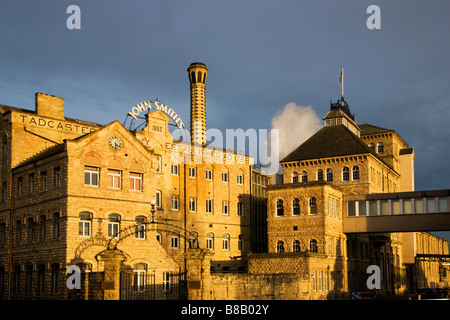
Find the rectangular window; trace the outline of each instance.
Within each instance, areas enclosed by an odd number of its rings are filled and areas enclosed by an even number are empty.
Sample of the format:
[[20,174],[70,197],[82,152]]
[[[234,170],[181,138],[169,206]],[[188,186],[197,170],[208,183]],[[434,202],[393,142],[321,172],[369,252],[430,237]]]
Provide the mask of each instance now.
[[[338,218],[338,199],[337,199],[333,197],[329,197],[328,200],[329,204],[328,202],[329,207],[328,208],[329,212],[329,216]],[[350,206],[349,207],[350,209]],[[350,214],[349,215],[350,217]]]
[[427,198],[426,201],[427,213],[434,213],[436,212],[435,199],[436,198]]
[[142,191],[142,175],[143,174],[139,173],[130,172],[130,190],[135,191]]
[[229,213],[229,202],[227,201],[223,201],[223,213],[224,215],[228,215]]
[[116,189],[120,189],[121,187],[121,171],[118,170],[108,169],[108,188]]
[[206,202],[206,213],[213,213],[213,200],[211,199],[207,199]]
[[359,216],[366,216],[367,214],[366,205],[366,201],[359,201],[358,205],[359,207]]
[[171,167],[171,174],[174,175],[178,176],[179,174],[179,165],[177,164],[172,164]]
[[189,177],[192,178],[196,178],[196,168],[194,167],[189,167]]
[[171,285],[170,278],[170,273],[168,272],[163,272],[163,292],[167,292],[170,291],[170,283]]
[[40,175],[41,177],[41,183],[42,191],[46,191],[47,187],[47,171],[42,171]]
[[396,214],[394,215],[400,214],[400,200],[398,199],[394,199],[391,201],[392,205],[392,214]]
[[222,172],[222,182],[224,182],[228,183],[228,173],[224,172],[223,174]]
[[421,198],[416,198],[414,199],[415,205],[415,213],[424,213],[423,203],[423,199]]
[[162,206],[162,194],[160,190],[156,190],[156,204],[157,208],[161,208]]
[[412,203],[411,199],[403,199],[403,213],[406,214],[411,214],[412,212]]
[[237,213],[238,211],[238,216],[242,216],[240,217],[244,216],[244,204],[243,202],[239,202],[238,204],[238,208]]
[[244,237],[243,235],[239,235],[238,240],[238,250],[240,251],[244,251]]
[[94,167],[90,167],[86,166],[85,169],[85,185],[90,186],[99,186],[99,168]]
[[7,198],[7,182],[3,182],[2,185],[2,199],[4,202]]
[[156,171],[157,173],[161,173],[162,171],[162,158],[161,156],[157,156],[157,167]]
[[90,237],[91,223],[91,221],[89,220],[81,220],[79,223],[79,236],[82,237]]
[[369,201],[369,216],[376,216],[378,214],[377,211],[378,210],[377,207],[377,201],[375,200],[373,201]]
[[34,193],[35,189],[35,187],[34,174],[30,174],[29,177],[29,190],[30,194]]
[[355,202],[348,202],[348,216],[356,216]]
[[171,241],[171,245],[172,249],[179,249],[179,236],[177,234],[173,234],[172,237]]
[[21,197],[22,197],[23,193],[23,181],[22,177],[19,177],[18,180],[18,196]]
[[206,172],[206,180],[211,180],[213,179],[212,170],[207,169]]
[[237,175],[237,184],[239,185],[243,185],[244,183],[244,179],[243,175]]
[[448,211],[447,206],[448,206],[447,202],[447,198],[443,197],[439,197],[441,198],[438,198],[438,212],[446,212]]
[[388,200],[380,200],[380,210],[381,210],[380,214],[383,215],[388,215],[389,213],[389,211]]
[[171,201],[172,206],[172,210],[179,210],[179,196],[174,195],[173,197],[172,195],[172,203]]
[[61,172],[60,167],[55,167],[53,170],[54,177],[54,181],[55,187],[59,187],[60,186],[61,176]]
[[108,225],[108,236],[109,238],[113,238],[113,237],[117,239],[120,236],[118,235],[120,223],[117,221],[113,221],[115,222],[109,222]]
[[192,197],[190,197],[189,200],[189,211],[194,212],[196,212],[196,198]]

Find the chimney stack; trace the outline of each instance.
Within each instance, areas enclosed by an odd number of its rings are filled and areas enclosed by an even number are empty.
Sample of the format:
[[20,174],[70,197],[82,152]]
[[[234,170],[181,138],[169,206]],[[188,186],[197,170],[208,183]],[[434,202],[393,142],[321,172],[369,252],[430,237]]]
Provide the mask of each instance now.
[[206,119],[205,96],[205,85],[208,68],[202,62],[195,62],[191,64],[187,70],[189,75],[190,85],[190,126],[191,142],[200,145],[206,145]]

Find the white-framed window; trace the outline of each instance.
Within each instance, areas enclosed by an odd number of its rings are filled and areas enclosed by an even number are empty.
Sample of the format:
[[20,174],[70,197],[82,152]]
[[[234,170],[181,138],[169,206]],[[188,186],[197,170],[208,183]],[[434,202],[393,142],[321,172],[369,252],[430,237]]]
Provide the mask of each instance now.
[[342,180],[345,181],[349,181],[350,179],[350,174],[349,169],[348,167],[344,167],[342,173]]
[[228,181],[229,176],[228,178],[228,172],[223,172],[222,175],[222,182],[227,183],[228,183],[229,179]]
[[140,173],[130,172],[130,190],[135,191],[142,191],[142,173]]
[[214,234],[212,233],[207,233],[207,240],[206,238],[207,244],[206,242],[207,249],[212,250],[214,250]]
[[213,213],[213,200],[211,199],[207,199],[206,202],[206,213],[210,213],[209,214]]
[[309,214],[312,215],[317,215],[317,204],[316,199],[315,197],[311,197],[309,200]]
[[91,228],[92,214],[91,214],[88,212],[81,212],[79,215],[79,236],[82,237],[90,237],[91,235]]
[[146,264],[142,263],[134,264],[134,268],[133,273],[134,274],[133,285],[134,291],[140,292],[145,290],[146,282],[146,272],[147,268]]
[[170,291],[171,287],[171,276],[170,272],[163,272],[163,292],[167,292]]
[[296,172],[294,172],[292,176],[292,181],[293,183],[297,183],[298,181],[298,173]]
[[338,199],[330,196],[328,198],[328,213],[330,217],[338,217]]
[[318,252],[317,241],[318,240],[313,239],[311,241],[310,239],[309,246],[309,250],[312,252]]
[[179,249],[179,247],[180,243],[179,245],[180,240],[179,239],[179,235],[175,233],[172,234],[171,244],[171,248],[174,249]]
[[300,214],[300,205],[299,200],[298,198],[294,198],[292,202],[292,214],[295,216],[299,216]]
[[198,200],[194,197],[190,197],[189,200],[189,211],[192,212],[196,212],[196,200]]
[[302,171],[301,174],[301,182],[307,182],[308,180],[307,173],[306,171]]
[[331,182],[333,182],[333,173],[332,168],[331,170],[330,168],[326,170],[326,181]]
[[92,167],[86,166],[84,172],[85,176],[85,180],[84,184],[88,186],[99,186],[99,171],[100,169],[96,167]]
[[317,181],[323,181],[323,171],[322,169],[318,169],[317,174]]
[[206,180],[210,180],[209,181],[213,180],[213,171],[209,169],[206,169]]
[[116,189],[120,189],[121,187],[121,171],[119,170],[108,169],[108,188]]
[[192,178],[196,178],[196,168],[194,167],[189,167],[189,177]]
[[159,154],[157,157],[157,167],[156,171],[157,173],[161,173],[162,171],[162,158]]
[[223,250],[229,251],[230,249],[230,235],[228,234],[223,234]]
[[118,234],[120,227],[120,216],[116,214],[111,214],[107,216],[109,221],[108,224],[108,237],[117,239],[119,238],[119,234]]
[[276,206],[276,215],[279,216],[284,216],[284,209],[283,200],[279,199],[278,201],[277,199]]
[[179,196],[177,195],[173,195],[172,198],[171,202],[171,206],[172,210],[179,210]]
[[284,242],[280,240],[280,241],[277,242],[277,253],[283,253],[285,252],[284,243]]
[[377,145],[377,153],[380,154],[384,153],[384,146],[382,142],[379,142]]
[[313,271],[312,279],[313,285],[313,291],[316,292],[317,290],[317,282],[316,271]]
[[244,176],[242,175],[237,175],[237,184],[239,185],[243,185],[244,183]]
[[292,245],[293,251],[294,252],[300,252],[300,241],[298,240],[294,240]]
[[242,202],[238,202],[237,207],[238,205],[237,210],[238,216],[242,216],[240,217],[244,216],[244,203]]
[[240,251],[244,251],[244,235],[239,235],[238,238],[238,250]]
[[157,208],[161,208],[162,206],[162,192],[160,190],[156,190],[156,204]]
[[171,164],[171,174],[177,176],[179,175],[179,164]]
[[229,202],[227,201],[223,201],[223,205],[222,208],[223,208],[222,212],[224,215],[228,215],[229,213]]
[[137,216],[135,220],[136,221],[135,232],[135,239],[137,239],[141,240],[145,239],[145,235],[146,225],[142,223],[144,223],[146,222],[146,218],[143,216]]

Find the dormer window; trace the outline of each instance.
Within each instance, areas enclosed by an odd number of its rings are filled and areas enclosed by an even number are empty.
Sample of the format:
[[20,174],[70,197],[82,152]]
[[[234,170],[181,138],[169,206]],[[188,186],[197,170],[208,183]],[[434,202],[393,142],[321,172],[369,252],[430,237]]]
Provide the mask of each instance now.
[[380,154],[384,153],[384,146],[382,142],[379,142],[377,146],[377,153]]

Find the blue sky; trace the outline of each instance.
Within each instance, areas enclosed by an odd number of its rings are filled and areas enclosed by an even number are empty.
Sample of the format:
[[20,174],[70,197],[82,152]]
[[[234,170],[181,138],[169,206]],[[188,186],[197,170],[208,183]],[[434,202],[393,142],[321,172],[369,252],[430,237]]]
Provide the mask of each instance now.
[[[367,123],[396,130],[415,151],[416,190],[449,188],[450,84],[449,1],[400,1],[249,0],[117,1],[113,0],[67,1],[39,1],[1,0],[0,5],[0,103],[34,110],[34,92],[43,92],[65,98],[65,116],[106,124],[114,120],[123,121],[129,109],[140,102],[157,98],[178,112],[185,123],[189,123],[189,86],[186,68],[194,61],[204,62],[209,68],[206,93],[208,127],[221,129],[240,128],[270,129],[273,117],[289,103],[311,107],[320,119],[327,113],[330,100],[338,100],[341,90],[339,76],[341,67],[345,68],[345,96],[358,123]],[[367,6],[377,4],[381,10],[381,30],[369,30],[366,26]],[[66,25],[68,5],[78,5],[81,10],[81,30],[69,30]]]

